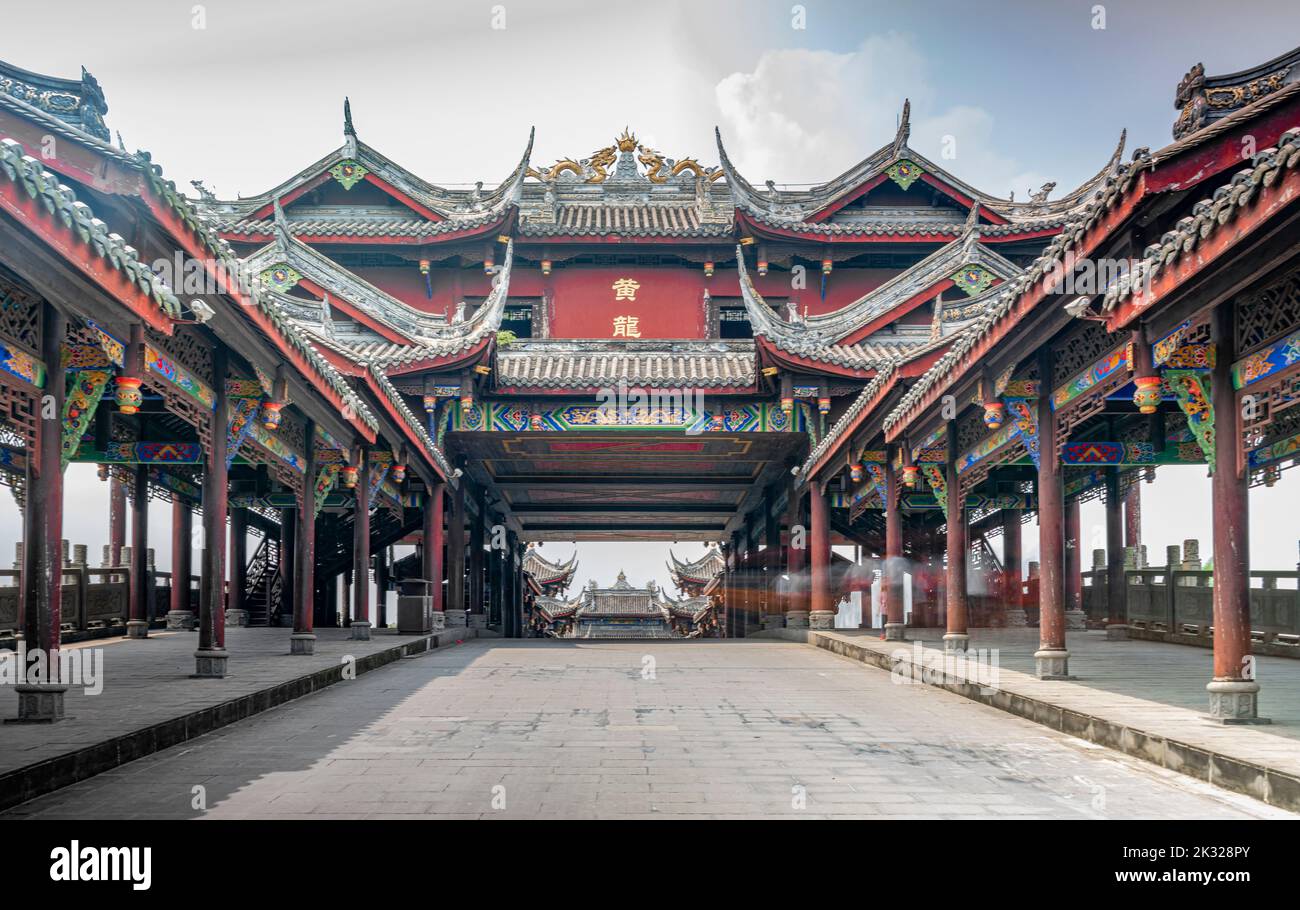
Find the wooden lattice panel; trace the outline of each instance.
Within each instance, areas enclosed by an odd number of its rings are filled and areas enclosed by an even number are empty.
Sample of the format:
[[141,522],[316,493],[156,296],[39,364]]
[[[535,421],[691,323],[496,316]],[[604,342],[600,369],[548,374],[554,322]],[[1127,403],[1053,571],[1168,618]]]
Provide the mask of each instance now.
[[191,327],[178,325],[175,335],[165,336],[146,330],[147,342],[183,366],[210,387],[214,386],[211,343]]
[[41,350],[41,339],[40,318],[42,299],[6,271],[0,268],[0,338],[16,344],[35,356]]
[[1052,346],[1053,364],[1050,388],[1043,390],[1049,393],[1082,372],[1088,369],[1117,346],[1118,337],[1108,332],[1104,323],[1090,321],[1083,323],[1061,341]]
[[1235,318],[1235,355],[1239,358],[1280,337],[1300,326],[1300,266],[1289,270],[1263,287],[1241,295],[1233,302]]

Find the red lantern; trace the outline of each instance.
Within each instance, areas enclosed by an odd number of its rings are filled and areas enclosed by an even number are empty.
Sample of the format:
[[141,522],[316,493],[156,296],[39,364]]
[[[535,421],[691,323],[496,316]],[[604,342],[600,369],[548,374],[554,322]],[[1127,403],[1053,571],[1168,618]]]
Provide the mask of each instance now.
[[831,399],[828,397],[818,397],[818,409],[821,414],[825,414],[829,413],[831,406]]
[[915,465],[907,465],[903,467],[903,482],[906,487],[910,489],[916,487],[919,477],[919,467]]
[[345,464],[341,471],[341,482],[343,487],[347,489],[353,489],[357,486],[359,467]]
[[794,407],[794,401],[793,397],[782,397],[780,400],[780,407],[787,415],[792,414]]
[[129,415],[137,413],[143,401],[143,396],[141,391],[142,379],[137,377],[119,376],[115,378],[115,400],[121,413]]
[[280,426],[282,415],[283,402],[266,400],[261,404],[262,416],[262,422],[265,429],[274,430]]
[[850,464],[850,477],[853,482],[858,482],[862,480],[864,469],[862,463],[858,462]]
[[984,422],[989,429],[996,430],[1000,428],[1005,422],[1005,405],[1002,401],[996,400],[984,401],[984,413],[983,418]]
[[1161,388],[1161,378],[1156,376],[1135,377],[1136,388],[1133,394],[1134,404],[1138,406],[1140,412],[1144,414],[1154,414],[1158,409],[1162,399]]
[[392,479],[399,484],[405,480],[407,471],[406,464],[398,463],[392,466],[391,471]]

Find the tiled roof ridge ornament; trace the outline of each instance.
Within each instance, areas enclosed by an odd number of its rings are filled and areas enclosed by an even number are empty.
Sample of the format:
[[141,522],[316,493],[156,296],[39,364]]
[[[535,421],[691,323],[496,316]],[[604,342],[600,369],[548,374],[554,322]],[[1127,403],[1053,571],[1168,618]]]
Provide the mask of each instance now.
[[905,99],[892,149],[892,158],[896,160],[902,157],[910,137],[910,99]]
[[287,255],[290,245],[290,233],[287,222],[279,197],[274,197],[273,202],[273,225],[274,241],[278,252]]
[[357,148],[358,138],[353,124],[349,97],[345,95],[344,104],[344,122],[343,126],[344,140],[343,156],[348,159],[357,157]]

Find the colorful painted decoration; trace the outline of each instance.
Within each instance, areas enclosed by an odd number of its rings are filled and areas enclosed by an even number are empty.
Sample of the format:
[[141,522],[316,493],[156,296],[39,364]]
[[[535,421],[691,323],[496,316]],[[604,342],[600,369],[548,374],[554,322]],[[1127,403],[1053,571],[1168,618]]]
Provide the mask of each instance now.
[[794,397],[782,397],[780,400],[780,409],[787,414],[791,414],[794,409]]
[[1185,337],[1191,326],[1190,320],[1183,322],[1168,334],[1152,345],[1153,365],[1158,366],[1164,365],[1174,351],[1178,349],[1181,344],[1181,340]]
[[938,503],[943,512],[945,519],[948,519],[948,502],[946,478],[943,466],[934,464],[925,464],[922,468],[927,482],[931,488]]
[[1210,395],[1211,381],[1210,375],[1202,371],[1180,370],[1165,370],[1164,375],[1165,382],[1186,416],[1195,440],[1204,454],[1211,471],[1215,470],[1214,433],[1214,413]]
[[67,376],[68,386],[64,406],[61,446],[61,461],[65,467],[79,449],[82,439],[109,383],[110,373],[106,371],[82,370],[69,372]]
[[1300,362],[1300,329],[1289,336],[1237,362],[1232,369],[1234,388],[1240,389],[1277,373],[1295,364]]
[[138,377],[118,376],[115,380],[115,401],[121,413],[129,415],[137,414],[143,402],[143,395],[141,391],[142,380]]
[[111,363],[119,367],[124,366],[125,344],[109,333],[92,320],[87,320],[86,324],[100,347]]
[[1300,433],[1284,439],[1258,448],[1250,452],[1248,456],[1248,462],[1251,469],[1258,468],[1287,458],[1300,456]]
[[902,478],[904,486],[910,489],[915,488],[918,482],[920,471],[918,466],[913,464],[905,465],[902,470]]
[[529,429],[532,431],[543,431],[545,427],[542,415],[539,413],[533,412],[529,418]]
[[1167,368],[1184,369],[1213,369],[1216,361],[1216,350],[1214,344],[1186,344],[1179,347],[1168,354],[1164,364]]
[[907,159],[900,159],[888,168],[885,173],[903,190],[908,190],[913,183],[921,177],[924,171],[919,165]]
[[975,296],[986,290],[991,286],[995,279],[993,274],[980,266],[973,265],[965,267],[950,277],[954,284],[969,296]]
[[854,482],[858,482],[862,480],[863,474],[863,465],[859,462],[855,462],[849,465],[850,471],[850,479]]
[[208,410],[215,408],[215,395],[212,389],[185,368],[167,357],[147,343],[144,349],[145,367],[200,403]]
[[1129,349],[1127,345],[1115,349],[1086,370],[1078,374],[1066,383],[1055,390],[1052,397],[1052,406],[1055,410],[1084,394],[1120,370],[1130,368]]
[[719,432],[723,430],[725,426],[725,415],[721,412],[717,412],[712,415],[710,424],[710,428],[712,431]]
[[1039,449],[1038,426],[1033,402],[1029,399],[1017,398],[1008,398],[1006,401],[1016,434],[1020,439],[1035,466],[1039,466]]
[[1005,421],[1005,404],[998,400],[990,400],[983,403],[984,410],[983,419],[985,424],[989,429],[994,430],[1001,428]]
[[330,175],[342,185],[345,190],[349,190],[369,174],[368,168],[353,160],[346,160],[338,163],[329,170]]
[[394,482],[400,484],[406,479],[407,467],[404,463],[395,463],[390,470],[391,477]]
[[830,413],[831,405],[831,399],[828,397],[819,397],[817,401],[819,413],[824,414]]
[[355,489],[358,483],[359,467],[351,464],[343,466],[340,473],[342,486],[347,489]]
[[268,399],[261,403],[261,419],[263,428],[267,430],[276,430],[280,426],[282,418],[282,410],[285,403]]
[[460,406],[462,413],[469,412],[474,408],[474,399],[472,395],[462,395],[460,398]]
[[337,464],[327,464],[322,466],[313,489],[315,511],[318,513],[325,503],[337,479],[341,466]]
[[231,466],[238,455],[240,449],[256,424],[256,418],[259,407],[259,401],[253,398],[237,397],[230,399],[229,423],[227,439],[226,462],[227,469]]
[[1136,387],[1133,396],[1133,401],[1142,414],[1153,414],[1157,412],[1162,399],[1161,385],[1163,380],[1158,376],[1144,376],[1135,378],[1134,382]]
[[43,363],[38,359],[16,348],[10,349],[0,340],[0,369],[29,383],[39,388],[43,388],[45,383],[45,368]]
[[274,289],[284,291],[297,285],[303,277],[297,270],[286,264],[279,264],[268,268],[262,271],[259,276],[264,284]]

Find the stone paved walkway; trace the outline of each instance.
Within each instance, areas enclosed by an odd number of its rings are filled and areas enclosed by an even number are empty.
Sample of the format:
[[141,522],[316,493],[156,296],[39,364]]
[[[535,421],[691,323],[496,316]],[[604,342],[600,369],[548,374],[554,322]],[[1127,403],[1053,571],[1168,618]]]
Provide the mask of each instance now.
[[[818,817],[924,818],[1291,817],[1283,812],[926,685],[895,685],[889,676],[803,644],[773,641],[579,643],[479,640],[409,658],[15,808],[7,817],[325,818],[420,817]],[[198,792],[207,810],[191,809]]]
[[[102,649],[103,685],[100,694],[86,694],[82,687],[74,686],[67,691],[65,709],[68,719],[53,725],[5,725],[0,728],[0,774],[86,747],[327,668],[339,666],[347,654],[358,658],[414,640],[412,636],[401,636],[376,630],[369,642],[351,642],[345,629],[319,629],[314,656],[289,655],[289,628],[228,628],[229,676],[224,680],[192,679],[197,632],[152,632],[146,641],[117,638],[95,640],[66,646],[70,650]],[[0,686],[0,716],[17,716],[17,695],[9,689]]]
[[[1033,654],[1039,641],[1037,629],[1001,630],[974,629],[971,633],[971,649],[997,648],[999,661],[999,689],[1086,716],[1103,719],[1112,725],[1201,751],[1194,762],[1216,754],[1300,779],[1300,660],[1277,657],[1258,657],[1257,675],[1261,685],[1261,714],[1274,722],[1268,725],[1226,726],[1206,720],[1208,702],[1205,686],[1213,674],[1211,651],[1182,645],[1143,641],[1107,642],[1104,632],[1069,632],[1070,672],[1078,678],[1070,681],[1046,681],[1035,678]],[[836,630],[819,634],[870,649],[880,655],[893,655],[901,643],[880,641],[878,631]],[[900,645],[910,660],[917,640],[927,655],[941,655],[943,629],[907,629],[910,640]],[[1144,742],[1115,744],[1151,754],[1151,759],[1172,768],[1175,764],[1159,755],[1159,746]],[[1278,781],[1276,786],[1295,789],[1295,783]]]

